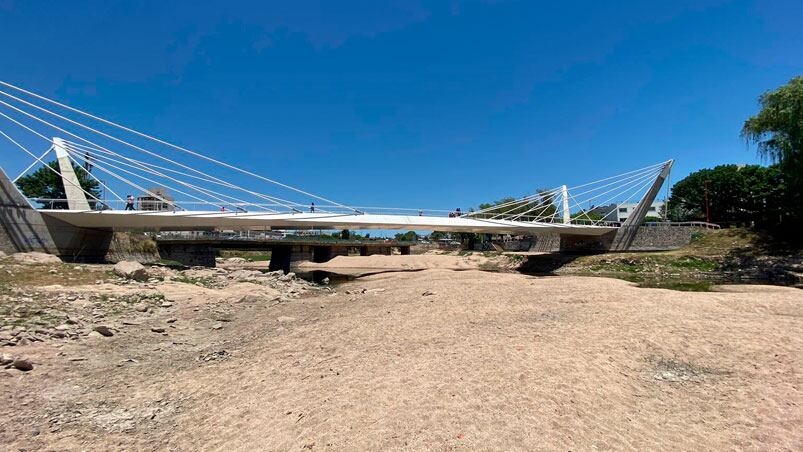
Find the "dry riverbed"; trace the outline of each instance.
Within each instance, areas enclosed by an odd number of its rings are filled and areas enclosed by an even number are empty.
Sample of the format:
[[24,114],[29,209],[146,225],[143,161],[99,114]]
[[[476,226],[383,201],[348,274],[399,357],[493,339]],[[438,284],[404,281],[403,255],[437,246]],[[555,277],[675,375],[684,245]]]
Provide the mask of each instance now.
[[[803,292],[796,288],[763,286],[723,286],[705,294],[640,288],[622,280],[569,276],[540,277],[478,271],[483,262],[467,257],[383,256],[376,273],[334,287],[312,284],[291,276],[237,268],[176,270],[150,266],[142,282],[115,274],[111,266],[63,264],[24,258],[0,260],[0,349],[5,363],[0,370],[0,437],[6,450],[132,449],[137,450],[369,450],[741,449],[800,450],[803,446],[803,371]],[[339,258],[343,267],[363,268],[370,263]]]

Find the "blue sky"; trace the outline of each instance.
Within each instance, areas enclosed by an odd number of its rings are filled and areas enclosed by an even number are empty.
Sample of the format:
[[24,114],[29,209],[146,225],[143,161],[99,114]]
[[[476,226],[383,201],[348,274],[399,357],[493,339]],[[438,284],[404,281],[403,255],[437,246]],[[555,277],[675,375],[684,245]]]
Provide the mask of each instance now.
[[[537,188],[579,183],[675,157],[674,181],[697,169],[723,163],[752,163],[759,160],[738,136],[742,122],[757,110],[757,95],[803,73],[803,2],[797,1],[470,2],[456,1],[275,2],[53,2],[0,0],[0,78],[122,123],[345,203],[423,208],[466,208],[504,196],[529,194]],[[0,164],[13,174],[30,162],[3,142]]]

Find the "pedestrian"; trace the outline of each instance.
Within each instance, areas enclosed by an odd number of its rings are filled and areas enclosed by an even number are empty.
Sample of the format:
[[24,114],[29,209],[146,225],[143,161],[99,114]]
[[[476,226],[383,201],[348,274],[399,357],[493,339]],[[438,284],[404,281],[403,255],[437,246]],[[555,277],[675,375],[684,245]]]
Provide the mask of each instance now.
[[134,195],[129,194],[126,199],[126,203],[125,210],[135,210],[134,206],[135,200],[136,199],[132,196]]
[[310,212],[313,213],[315,212],[315,206],[314,202],[311,202],[310,207]]
[[459,207],[456,209],[456,213],[455,215],[456,217],[460,217],[462,214],[461,209]]

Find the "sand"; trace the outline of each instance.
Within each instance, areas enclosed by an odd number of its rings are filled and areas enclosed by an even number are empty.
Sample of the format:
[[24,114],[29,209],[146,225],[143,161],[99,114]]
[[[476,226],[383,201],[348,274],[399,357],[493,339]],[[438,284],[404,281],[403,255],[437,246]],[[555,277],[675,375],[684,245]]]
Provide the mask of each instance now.
[[[803,450],[803,291],[790,288],[743,286],[705,294],[641,288],[620,280],[579,277],[535,277],[468,270],[454,271],[440,267],[414,272],[377,274],[352,281],[327,292],[271,306],[238,306],[224,329],[213,333],[191,327],[174,333],[168,341],[121,334],[99,345],[64,346],[65,357],[80,351],[87,361],[45,360],[31,373],[0,378],[0,393],[7,402],[0,412],[8,421],[2,429],[7,448],[185,450],[720,450],[724,449]],[[54,433],[46,428],[52,417],[70,418]],[[219,353],[222,359],[200,360],[211,352]],[[402,266],[416,257],[396,256]],[[439,258],[425,265],[450,266]],[[136,363],[119,364],[126,358],[136,358]],[[191,342],[194,347],[169,344]]]

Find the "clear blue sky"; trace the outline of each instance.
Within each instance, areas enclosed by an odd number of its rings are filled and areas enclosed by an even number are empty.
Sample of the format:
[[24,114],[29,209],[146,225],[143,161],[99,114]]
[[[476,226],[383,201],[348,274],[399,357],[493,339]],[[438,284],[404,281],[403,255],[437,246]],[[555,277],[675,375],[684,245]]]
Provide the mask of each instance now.
[[[675,180],[697,169],[723,163],[753,163],[757,156],[738,138],[742,121],[757,110],[757,95],[803,73],[803,1],[706,1],[558,2],[458,1],[268,2],[92,1],[70,2],[0,0],[0,78],[256,171],[351,204],[464,209],[499,197],[533,192],[535,188],[586,181],[675,157]],[[12,173],[29,163],[3,143],[1,164]]]

